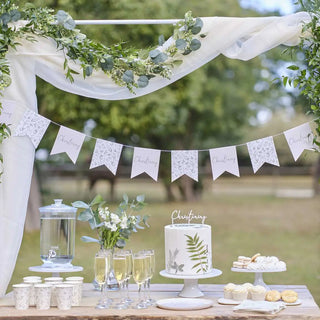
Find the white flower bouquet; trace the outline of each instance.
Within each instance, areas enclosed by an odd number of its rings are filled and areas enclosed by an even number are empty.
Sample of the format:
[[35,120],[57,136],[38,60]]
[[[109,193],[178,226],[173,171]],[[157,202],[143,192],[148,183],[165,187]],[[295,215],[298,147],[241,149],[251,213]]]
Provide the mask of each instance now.
[[144,226],[149,227],[147,223],[148,215],[141,216],[139,215],[134,215],[131,213],[140,211],[145,207],[144,196],[142,195],[138,195],[135,200],[129,201],[128,196],[125,194],[122,201],[113,213],[106,204],[106,203],[100,195],[98,195],[88,204],[82,201],[77,201],[72,203],[72,206],[79,209],[78,221],[87,221],[92,229],[97,229],[98,239],[86,236],[81,237],[82,241],[87,242],[98,242],[104,249],[123,248],[132,233],[133,232],[137,232],[138,229],[144,229]]

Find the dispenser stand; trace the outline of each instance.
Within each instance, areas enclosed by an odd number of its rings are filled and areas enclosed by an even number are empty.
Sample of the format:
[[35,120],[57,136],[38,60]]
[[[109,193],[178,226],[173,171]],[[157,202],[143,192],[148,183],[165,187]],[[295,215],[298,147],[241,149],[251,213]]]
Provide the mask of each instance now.
[[46,267],[42,265],[40,266],[33,266],[28,268],[29,270],[29,271],[45,273],[52,273],[52,276],[55,277],[59,277],[60,275],[60,273],[64,273],[77,272],[83,271],[83,267],[79,266],[68,265],[68,267],[57,266],[55,267]]

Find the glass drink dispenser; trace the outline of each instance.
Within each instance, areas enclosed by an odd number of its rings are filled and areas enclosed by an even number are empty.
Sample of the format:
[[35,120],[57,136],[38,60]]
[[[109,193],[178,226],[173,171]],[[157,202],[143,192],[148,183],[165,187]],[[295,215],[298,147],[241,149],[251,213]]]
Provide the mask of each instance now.
[[72,267],[71,263],[74,256],[75,240],[75,233],[76,213],[77,209],[73,207],[62,204],[62,199],[55,199],[53,204],[39,208],[40,214],[40,255],[41,259],[44,263],[42,267]]

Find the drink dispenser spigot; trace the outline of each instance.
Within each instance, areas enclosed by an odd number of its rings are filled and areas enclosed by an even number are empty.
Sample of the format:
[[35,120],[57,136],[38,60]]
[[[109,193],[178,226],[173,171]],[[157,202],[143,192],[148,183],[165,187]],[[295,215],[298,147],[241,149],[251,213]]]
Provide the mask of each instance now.
[[72,267],[71,261],[74,257],[75,239],[76,208],[63,204],[61,199],[55,199],[53,204],[39,208],[40,214],[40,257],[43,262],[43,267]]

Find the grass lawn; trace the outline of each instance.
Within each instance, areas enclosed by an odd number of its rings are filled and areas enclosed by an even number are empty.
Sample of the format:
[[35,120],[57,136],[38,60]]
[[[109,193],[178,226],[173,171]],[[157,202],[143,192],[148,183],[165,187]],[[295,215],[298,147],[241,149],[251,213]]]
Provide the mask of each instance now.
[[[264,279],[267,284],[306,284],[319,305],[320,302],[320,198],[281,198],[276,196],[278,189],[305,189],[311,187],[311,178],[303,178],[289,177],[285,179],[255,176],[250,178],[243,177],[239,179],[221,178],[214,182],[206,182],[203,199],[194,203],[186,203],[180,202],[166,203],[164,194],[161,184],[139,179],[120,182],[117,187],[117,195],[126,192],[132,196],[142,193],[146,194],[146,200],[149,204],[144,212],[151,216],[149,220],[151,228],[140,231],[132,236],[127,246],[135,251],[145,248],[154,248],[156,252],[157,272],[152,281],[156,283],[183,282],[178,280],[164,278],[159,275],[159,271],[163,270],[165,266],[164,257],[164,226],[171,223],[170,218],[171,213],[174,209],[178,209],[187,214],[191,210],[196,213],[208,216],[206,223],[212,225],[213,251],[213,263],[214,267],[222,270],[223,274],[216,278],[200,280],[204,283],[233,283],[253,282],[255,275],[231,272],[232,261],[236,260],[238,255],[245,255],[250,256],[258,252],[264,255],[275,255],[287,263],[287,272],[264,274]],[[29,266],[40,265],[39,248],[39,232],[24,233],[23,240],[17,263],[10,285],[21,281],[23,276],[33,274],[27,270]],[[89,244],[80,242],[80,235],[95,235],[85,223],[77,221],[76,244],[76,253],[72,264],[83,266],[85,270],[81,273],[89,283],[93,280],[93,257],[98,248],[97,244]],[[65,203],[81,199],[86,200],[88,195],[85,182],[71,185],[65,181],[54,185],[57,190],[52,189],[44,203],[46,205],[52,202],[53,198],[57,196],[65,198]],[[104,184],[98,184],[95,191],[100,193],[107,194],[108,186]]]

